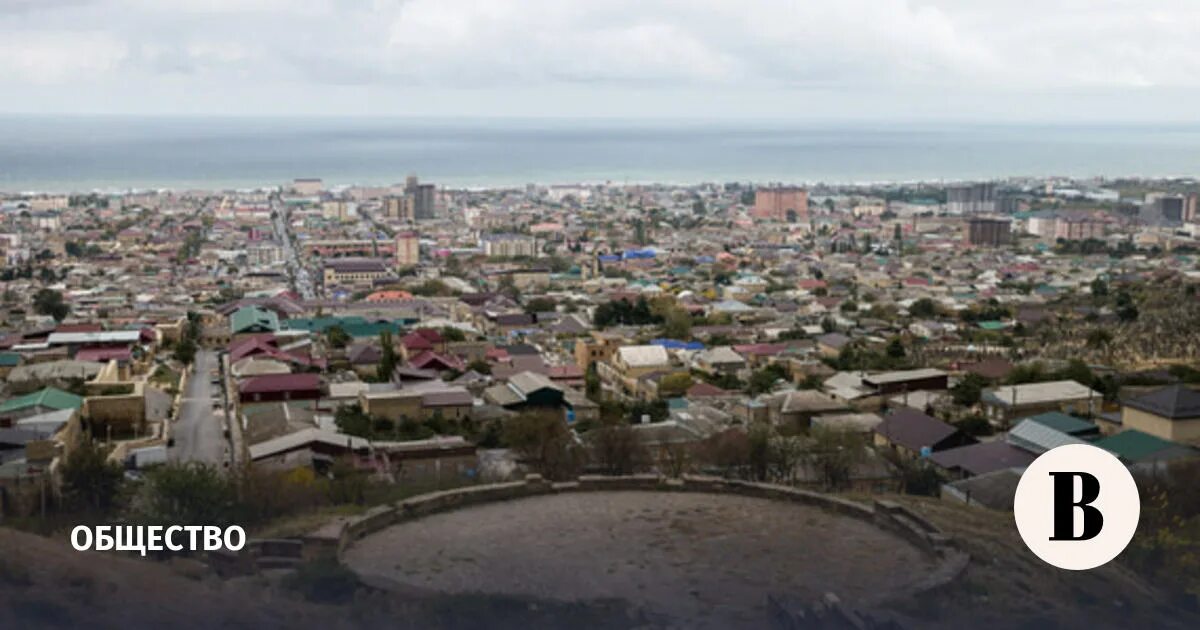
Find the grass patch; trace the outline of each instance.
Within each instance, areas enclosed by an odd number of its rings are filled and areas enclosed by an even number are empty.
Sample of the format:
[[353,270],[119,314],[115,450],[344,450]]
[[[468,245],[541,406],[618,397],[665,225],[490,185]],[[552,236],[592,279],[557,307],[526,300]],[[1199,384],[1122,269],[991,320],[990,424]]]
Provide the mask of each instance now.
[[334,559],[323,558],[299,565],[295,572],[284,579],[284,586],[300,595],[308,601],[323,604],[344,604],[350,602],[358,588],[359,582],[356,574]]

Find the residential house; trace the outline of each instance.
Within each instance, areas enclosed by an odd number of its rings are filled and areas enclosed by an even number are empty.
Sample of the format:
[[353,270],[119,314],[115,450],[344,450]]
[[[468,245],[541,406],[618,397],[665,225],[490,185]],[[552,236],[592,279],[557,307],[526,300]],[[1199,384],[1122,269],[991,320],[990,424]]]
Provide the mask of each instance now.
[[231,314],[229,318],[230,326],[230,336],[234,343],[251,336],[277,332],[280,328],[279,316],[273,311],[251,305],[239,309]]
[[877,447],[890,449],[902,456],[911,459],[926,457],[932,453],[974,443],[974,439],[952,426],[918,411],[910,409],[903,409],[889,413],[874,431],[874,442]]
[[1027,466],[1035,459],[1035,455],[1004,440],[995,440],[987,442],[972,444],[933,452],[928,456],[929,461],[953,478],[966,478],[990,473],[1010,468]]
[[786,392],[775,396],[769,406],[773,413],[773,420],[775,424],[789,431],[805,431],[810,427],[814,417],[820,415],[834,412],[847,410],[847,405],[832,396],[816,390],[799,390]]
[[948,386],[948,374],[941,370],[930,368],[894,371],[864,376],[861,381],[863,385],[872,389],[876,395],[889,395],[911,391],[926,390],[946,390]]
[[1121,423],[1124,429],[1138,430],[1165,440],[1200,446],[1200,393],[1183,385],[1173,385],[1138,396],[1123,400],[1121,412]]
[[734,375],[747,368],[747,361],[729,346],[718,346],[718,347],[702,350],[696,353],[692,360],[694,368],[700,371],[714,376],[727,374]]
[[270,374],[246,379],[239,386],[239,399],[242,405],[271,402],[303,402],[303,406],[315,408],[318,400],[322,398],[322,385],[320,376],[316,374]]
[[1056,411],[1090,417],[1095,413],[1103,399],[1099,393],[1086,386],[1071,380],[1056,381],[1003,386],[986,390],[982,394],[981,399],[986,415],[993,424],[1003,427],[1009,426],[1013,420],[1048,411]]
[[1111,452],[1129,466],[1155,468],[1173,460],[1194,458],[1200,455],[1196,448],[1174,442],[1134,429],[1129,429],[1116,434],[1097,440],[1093,445]]

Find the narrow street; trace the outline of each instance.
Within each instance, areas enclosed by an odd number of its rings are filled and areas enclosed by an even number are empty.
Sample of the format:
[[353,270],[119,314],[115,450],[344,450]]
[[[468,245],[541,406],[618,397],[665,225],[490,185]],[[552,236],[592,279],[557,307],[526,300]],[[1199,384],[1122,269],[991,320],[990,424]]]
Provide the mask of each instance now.
[[275,237],[282,245],[287,266],[288,266],[295,290],[299,293],[304,300],[312,300],[316,298],[316,292],[310,273],[301,262],[299,252],[293,244],[287,226],[289,215],[287,207],[277,198],[272,198],[271,203],[274,216],[272,222]]
[[172,430],[175,443],[169,454],[171,461],[197,461],[218,465],[228,461],[228,444],[223,432],[223,412],[213,404],[222,401],[221,390],[210,383],[210,371],[217,366],[217,356],[212,350],[202,349],[196,353],[193,373],[187,381],[179,413]]

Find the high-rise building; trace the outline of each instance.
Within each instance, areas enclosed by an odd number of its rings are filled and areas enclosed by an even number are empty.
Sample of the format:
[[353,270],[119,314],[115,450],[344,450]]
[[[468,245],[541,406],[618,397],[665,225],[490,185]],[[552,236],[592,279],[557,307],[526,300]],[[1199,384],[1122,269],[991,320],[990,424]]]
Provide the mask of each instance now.
[[419,237],[416,232],[409,231],[396,233],[396,263],[399,268],[416,266],[419,262]]
[[1055,240],[1078,241],[1104,238],[1104,223],[1090,215],[1082,214],[1063,214],[1058,217],[1055,226]]
[[420,184],[416,175],[409,175],[406,180],[404,197],[408,207],[409,218],[416,220],[435,218],[435,199],[436,189],[433,184]]
[[1141,213],[1141,219],[1151,224],[1178,223],[1185,221],[1187,200],[1183,195],[1156,193],[1147,194]]
[[990,247],[1001,246],[1009,244],[1012,238],[1011,223],[1009,219],[983,217],[973,217],[967,220],[965,244],[973,246],[983,246]]
[[504,258],[521,257],[538,257],[538,243],[536,238],[530,236],[515,234],[488,234],[481,237],[481,244],[485,255],[489,257],[500,257]]
[[996,212],[995,184],[988,182],[976,183],[953,185],[947,187],[947,198],[946,209],[948,214],[987,214]]
[[412,220],[408,213],[408,205],[404,196],[389,196],[384,199],[383,205],[384,217],[391,219]]
[[750,215],[757,219],[794,223],[808,220],[809,216],[808,201],[808,194],[806,189],[797,187],[772,187],[755,190],[755,202]]

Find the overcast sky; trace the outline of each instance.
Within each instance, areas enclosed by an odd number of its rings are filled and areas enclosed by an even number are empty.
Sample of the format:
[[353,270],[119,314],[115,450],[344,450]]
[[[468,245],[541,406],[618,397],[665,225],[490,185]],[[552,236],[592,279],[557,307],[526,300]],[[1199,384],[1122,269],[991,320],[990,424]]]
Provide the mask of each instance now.
[[1191,0],[337,0],[0,0],[0,111],[54,113],[635,117],[827,120],[1142,121],[1195,121],[1200,85],[1200,2]]

